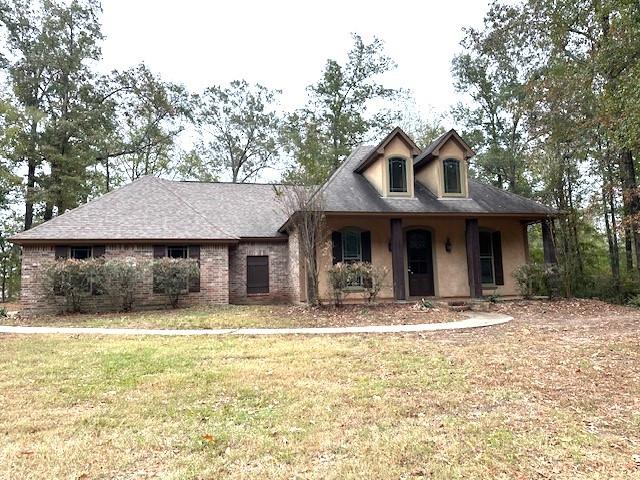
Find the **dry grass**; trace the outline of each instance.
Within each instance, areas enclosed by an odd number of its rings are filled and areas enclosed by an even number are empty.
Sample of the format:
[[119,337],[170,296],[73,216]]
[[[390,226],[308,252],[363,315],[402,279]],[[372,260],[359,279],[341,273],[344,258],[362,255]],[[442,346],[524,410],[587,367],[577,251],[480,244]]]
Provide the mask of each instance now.
[[378,305],[346,305],[340,308],[329,307],[309,308],[303,306],[281,305],[255,306],[227,305],[208,308],[196,308],[173,310],[158,310],[143,312],[63,315],[4,319],[2,323],[17,325],[29,325],[101,327],[169,328],[192,328],[205,329],[228,328],[265,327],[274,328],[374,325],[432,323],[452,321],[462,318],[461,314],[438,308],[423,310],[416,309],[413,304],[380,304]]
[[640,477],[634,456],[640,454],[640,315],[635,311],[594,305],[598,315],[566,316],[576,307],[548,303],[543,314],[538,306],[513,305],[496,307],[521,311],[519,319],[503,326],[458,332],[411,335],[241,338],[146,338],[66,336],[0,336],[0,478],[11,478],[561,478],[627,479]]

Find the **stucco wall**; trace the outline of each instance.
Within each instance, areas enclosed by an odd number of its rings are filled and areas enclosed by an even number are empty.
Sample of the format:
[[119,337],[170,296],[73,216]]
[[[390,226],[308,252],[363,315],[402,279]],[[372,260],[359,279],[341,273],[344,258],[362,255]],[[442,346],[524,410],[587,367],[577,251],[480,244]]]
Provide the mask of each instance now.
[[[468,196],[468,183],[467,179],[468,171],[468,163],[465,158],[464,151],[458,143],[454,139],[449,139],[440,149],[437,157],[416,173],[416,179],[431,190],[437,197],[464,197]],[[462,194],[444,194],[443,161],[449,158],[453,158],[460,161],[460,167]]]
[[[384,154],[380,157],[363,172],[364,177],[371,183],[382,196],[392,196],[405,197],[414,195],[414,184],[411,149],[399,138],[397,137],[390,141],[384,150]],[[388,158],[398,156],[407,159],[407,182],[408,193],[394,192],[389,192],[389,185]]]
[[[45,246],[24,246],[22,252],[22,267],[21,310],[24,314],[55,313],[60,310],[63,304],[63,297],[50,298],[46,296],[43,286],[43,268],[47,262],[55,260],[54,245]],[[200,292],[191,292],[181,298],[181,305],[212,304],[225,304],[229,302],[229,266],[227,245],[200,245]],[[142,261],[149,261],[153,259],[153,247],[149,245],[118,245],[105,245],[104,259],[132,257]],[[137,308],[148,308],[167,306],[166,296],[153,293],[153,279],[152,274],[149,270],[144,277],[142,285],[137,294],[136,303]],[[111,300],[105,295],[93,295],[86,298],[82,309],[89,312],[111,309]]]
[[[430,217],[406,216],[401,219],[403,231],[415,228],[423,228],[432,232],[435,293],[437,297],[469,297],[469,288],[465,234],[465,219],[461,217]],[[518,295],[518,291],[512,273],[518,266],[526,263],[524,233],[519,218],[487,218],[479,217],[479,227],[501,231],[503,266],[505,285],[495,289],[485,290],[485,294],[497,293],[501,295]],[[357,227],[371,232],[372,250],[372,263],[384,266],[390,271],[386,283],[380,294],[380,299],[393,299],[392,281],[392,257],[389,249],[390,233],[390,217],[374,216],[365,217],[349,216],[329,216],[327,220],[328,231],[339,230],[346,227]],[[332,263],[331,240],[329,233],[319,253],[320,265],[320,292],[323,300],[330,300],[330,290],[326,272]],[[452,245],[451,252],[447,252],[445,246],[448,237]],[[407,296],[408,290],[406,271],[406,250],[404,250],[405,260],[405,281]],[[358,298],[358,294],[353,294],[350,298]]]

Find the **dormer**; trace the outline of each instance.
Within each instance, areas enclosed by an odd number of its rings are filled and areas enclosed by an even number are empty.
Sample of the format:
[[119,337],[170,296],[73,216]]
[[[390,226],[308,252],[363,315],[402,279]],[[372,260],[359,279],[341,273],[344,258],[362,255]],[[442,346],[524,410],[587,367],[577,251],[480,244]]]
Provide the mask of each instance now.
[[475,153],[453,129],[439,137],[433,142],[415,159],[414,166],[415,179],[428,188],[435,195],[439,198],[468,198],[468,161]]
[[397,126],[359,165],[354,171],[363,175],[376,189],[381,196],[392,198],[410,198],[414,196],[414,172],[413,165],[414,159],[419,155],[420,150],[410,137]]

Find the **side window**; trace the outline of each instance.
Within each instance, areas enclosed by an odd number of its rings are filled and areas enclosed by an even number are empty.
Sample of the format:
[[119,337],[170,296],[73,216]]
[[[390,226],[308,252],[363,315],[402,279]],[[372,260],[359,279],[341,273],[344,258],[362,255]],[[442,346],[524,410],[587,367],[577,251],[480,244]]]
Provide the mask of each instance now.
[[80,247],[70,247],[69,252],[69,258],[80,260],[84,260],[87,259],[92,258],[92,247],[86,246]]
[[504,278],[502,254],[502,239],[500,231],[480,230],[479,234],[480,252],[481,280],[482,284],[491,285],[504,285]]
[[246,282],[247,292],[248,295],[269,293],[269,256],[247,256],[247,278]]
[[[200,268],[200,245],[178,246],[172,245],[168,246],[164,245],[153,245],[153,257],[156,259],[167,257],[172,258],[190,258],[196,261],[199,268]],[[193,279],[188,286],[188,292],[200,292],[200,274],[198,277]],[[153,293],[163,293],[158,283],[154,280],[153,285]]]
[[462,193],[461,181],[460,162],[455,159],[447,159],[443,162],[444,176],[444,193]]
[[188,247],[186,246],[168,246],[167,249],[167,256],[170,258],[188,258]]
[[495,284],[494,259],[492,236],[491,232],[487,231],[479,231],[481,278],[481,284]]
[[389,166],[389,188],[390,192],[400,193],[399,192],[405,193],[408,191],[407,184],[407,170],[406,159],[397,157],[393,157],[388,160]]

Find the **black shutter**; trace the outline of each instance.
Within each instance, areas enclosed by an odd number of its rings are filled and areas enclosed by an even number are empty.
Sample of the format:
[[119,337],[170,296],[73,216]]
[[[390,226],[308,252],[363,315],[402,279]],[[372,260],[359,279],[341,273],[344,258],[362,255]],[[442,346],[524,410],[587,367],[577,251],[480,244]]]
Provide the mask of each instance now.
[[247,294],[269,293],[269,256],[247,256]]
[[103,245],[92,246],[93,251],[92,249],[93,258],[99,258],[104,256],[105,254],[105,246]]
[[68,258],[69,252],[69,247],[65,246],[55,246],[55,258],[58,259],[64,259]]
[[495,283],[497,285],[504,285],[503,263],[502,258],[501,235],[502,234],[498,231],[492,233],[493,253],[494,261]]
[[371,231],[362,231],[361,236],[362,260],[362,261],[371,263]]
[[[153,259],[157,259],[165,257],[167,253],[167,248],[163,245],[153,245]],[[164,293],[162,288],[160,286],[155,280],[154,277],[153,284],[153,293],[158,294]]]
[[343,261],[342,254],[342,234],[338,231],[334,231],[332,234],[332,245],[333,265]]
[[[199,269],[200,267],[200,245],[188,246],[189,258],[196,260]],[[198,275],[191,280],[189,287],[189,292],[200,292],[200,272],[198,269]]]

